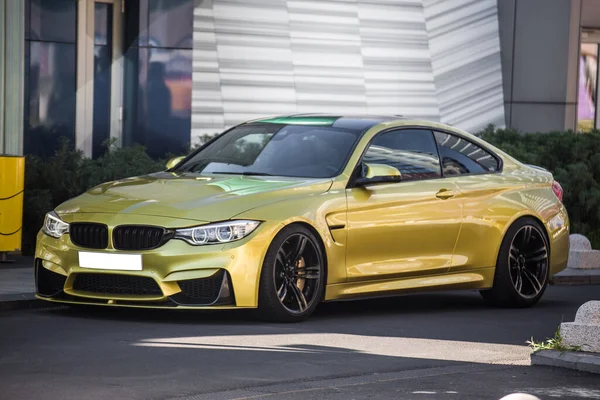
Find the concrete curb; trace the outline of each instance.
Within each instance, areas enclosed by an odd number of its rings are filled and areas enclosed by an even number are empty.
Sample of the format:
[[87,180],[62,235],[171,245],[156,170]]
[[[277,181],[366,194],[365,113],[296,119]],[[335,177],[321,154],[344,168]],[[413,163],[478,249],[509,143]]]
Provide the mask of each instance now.
[[0,295],[0,312],[33,309],[37,309],[56,308],[57,304],[46,301],[36,299],[33,293],[27,293],[25,294],[18,294]]
[[600,284],[600,269],[586,270],[567,269],[553,276],[552,280],[555,285],[581,285]]
[[593,373],[600,374],[600,354],[596,353],[576,352],[561,352],[553,350],[542,350],[531,355],[531,365],[541,365],[558,367]]

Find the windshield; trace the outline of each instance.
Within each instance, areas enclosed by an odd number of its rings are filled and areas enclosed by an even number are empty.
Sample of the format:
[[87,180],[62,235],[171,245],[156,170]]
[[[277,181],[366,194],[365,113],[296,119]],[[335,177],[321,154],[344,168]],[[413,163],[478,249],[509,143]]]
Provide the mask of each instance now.
[[172,171],[177,172],[216,174],[267,175],[314,178],[328,178],[338,175],[342,170],[361,133],[360,131],[320,126],[271,124],[270,123],[244,125],[237,127],[218,138]]

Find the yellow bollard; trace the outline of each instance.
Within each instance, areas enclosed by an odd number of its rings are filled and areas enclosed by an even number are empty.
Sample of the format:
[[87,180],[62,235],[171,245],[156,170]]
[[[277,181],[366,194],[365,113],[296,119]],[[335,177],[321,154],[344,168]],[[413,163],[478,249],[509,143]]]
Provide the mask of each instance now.
[[18,156],[6,156],[0,155],[0,262],[5,259],[7,252],[17,252],[21,250],[24,189],[24,180],[25,158]]

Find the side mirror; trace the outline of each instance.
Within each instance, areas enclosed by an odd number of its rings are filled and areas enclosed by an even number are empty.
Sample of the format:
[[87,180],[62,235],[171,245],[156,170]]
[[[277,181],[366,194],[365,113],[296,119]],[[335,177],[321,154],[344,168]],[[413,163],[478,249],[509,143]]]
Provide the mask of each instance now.
[[181,157],[176,157],[169,160],[166,165],[167,170],[168,170],[174,167],[182,161],[185,157],[186,156],[179,156]]
[[362,187],[375,184],[395,183],[401,181],[402,177],[400,171],[396,168],[388,165],[380,164],[363,164],[362,176],[355,180],[355,186]]

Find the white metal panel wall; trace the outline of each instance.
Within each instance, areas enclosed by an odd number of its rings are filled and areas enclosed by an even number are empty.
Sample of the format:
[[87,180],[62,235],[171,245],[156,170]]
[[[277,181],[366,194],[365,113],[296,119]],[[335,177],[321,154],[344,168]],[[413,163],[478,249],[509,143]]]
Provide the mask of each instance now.
[[192,138],[196,136],[221,130],[224,126],[224,116],[219,67],[219,60],[217,51],[214,15],[212,5],[212,0],[206,0],[194,8],[193,73],[192,104],[192,119],[194,124]]
[[439,108],[435,90],[423,5],[421,0],[379,1],[358,0],[362,49],[368,108],[368,112],[374,114],[399,114],[438,121],[440,117]]
[[245,120],[276,114],[311,112],[397,114],[442,121],[474,131],[493,123],[503,127],[504,118],[498,25],[496,0],[469,1],[465,0],[253,0],[197,0],[194,18],[194,66],[192,104],[192,142],[203,133],[213,133]]
[[435,86],[442,121],[473,131],[480,129],[490,123],[502,127],[505,123],[504,116],[502,79],[497,0],[424,0],[424,7]]
[[296,95],[296,111],[300,113],[320,111],[339,113],[366,113],[366,100],[363,58],[361,52],[361,42],[358,6],[356,1],[345,2],[324,0],[287,0],[287,5],[290,21],[290,33]]

